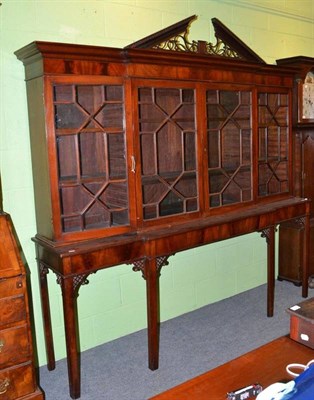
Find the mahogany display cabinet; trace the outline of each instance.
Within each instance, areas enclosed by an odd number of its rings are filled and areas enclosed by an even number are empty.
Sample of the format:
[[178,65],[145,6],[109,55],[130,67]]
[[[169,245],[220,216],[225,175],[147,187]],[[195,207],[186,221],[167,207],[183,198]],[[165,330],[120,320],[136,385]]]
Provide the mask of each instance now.
[[297,220],[304,228],[302,259],[303,282],[302,295],[307,297],[308,250],[310,201],[293,194],[292,147],[292,126],[291,122],[294,69],[268,65],[217,19],[212,20],[217,40],[216,44],[188,40],[188,28],[193,16],[121,49],[105,47],[43,42],[35,42],[15,52],[25,67],[29,114],[37,225],[35,240],[40,277],[48,364],[50,370],[55,366],[46,274],[52,269],[62,289],[71,398],[80,397],[80,368],[79,364],[76,299],[80,285],[87,282],[88,275],[100,269],[125,263],[132,264],[135,271],[141,270],[147,286],[148,348],[149,368],[158,369],[159,329],[159,293],[158,280],[161,269],[176,252],[253,232],[260,232],[267,242],[267,315],[273,316],[275,233],[276,225],[289,220]]

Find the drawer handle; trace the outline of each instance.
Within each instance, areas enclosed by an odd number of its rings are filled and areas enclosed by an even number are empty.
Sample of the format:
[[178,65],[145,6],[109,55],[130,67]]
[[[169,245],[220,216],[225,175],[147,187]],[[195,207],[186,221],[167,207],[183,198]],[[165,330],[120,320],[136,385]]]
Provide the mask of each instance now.
[[10,384],[10,381],[7,377],[4,381],[0,382],[0,395],[6,393],[7,390]]
[[0,340],[0,353],[1,353],[3,348],[5,345],[5,341],[4,340]]

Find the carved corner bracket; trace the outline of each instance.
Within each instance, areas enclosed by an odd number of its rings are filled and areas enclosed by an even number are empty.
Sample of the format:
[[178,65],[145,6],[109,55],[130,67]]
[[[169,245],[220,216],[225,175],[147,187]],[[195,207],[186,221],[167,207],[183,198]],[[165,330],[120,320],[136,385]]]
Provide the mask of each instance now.
[[145,274],[145,259],[142,259],[135,261],[131,264],[133,264],[132,270],[135,272],[137,272],[141,271],[143,279],[146,279]]
[[[81,285],[85,285],[89,284],[89,280],[87,279],[90,274],[90,273],[86,274],[81,274],[65,279],[72,279],[73,281],[73,294],[77,296],[78,296],[78,292]],[[48,265],[45,263],[39,260],[38,262],[40,279],[46,279],[47,274],[48,274],[50,269]],[[56,281],[62,288],[62,284],[64,279],[62,275],[52,270],[56,276]],[[96,270],[95,272],[92,273],[96,273]]]
[[299,217],[301,218],[297,218],[294,220],[297,225],[301,228],[303,228],[305,226],[306,222],[306,217]]
[[[82,285],[86,285],[89,284],[89,280],[87,279],[90,274],[82,274],[69,278],[66,279],[72,279],[73,281],[73,294],[77,296],[78,296],[78,293],[79,289]],[[56,274],[57,276],[57,283],[61,285],[62,287],[62,281],[64,278],[58,274]]]
[[49,267],[43,262],[37,259],[39,274],[39,278],[42,279],[46,279],[46,277],[49,272]]
[[[146,281],[145,264],[145,263],[147,259],[143,258],[145,259],[142,259],[132,262],[133,266],[132,270],[136,272],[142,271],[142,276]],[[172,255],[175,255],[173,254],[169,255],[156,257],[156,261],[158,273],[158,276],[160,276],[161,272],[161,268],[164,266],[169,265],[168,258]]]
[[261,233],[261,237],[266,239],[266,243],[269,244],[270,242],[270,235],[273,228],[276,233],[277,229],[277,226],[273,226],[275,227],[268,227],[262,230]]

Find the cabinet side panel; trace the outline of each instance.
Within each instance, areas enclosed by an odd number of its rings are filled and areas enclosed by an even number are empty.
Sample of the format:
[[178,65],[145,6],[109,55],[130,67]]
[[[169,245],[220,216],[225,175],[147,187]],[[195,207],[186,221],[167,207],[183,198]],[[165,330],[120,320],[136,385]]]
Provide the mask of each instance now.
[[27,90],[29,117],[33,175],[34,191],[36,210],[36,214],[37,232],[47,237],[52,238],[53,234],[51,221],[52,215],[51,198],[49,178],[49,167],[47,151],[46,132],[44,105],[44,90],[42,78],[37,78],[27,82]]

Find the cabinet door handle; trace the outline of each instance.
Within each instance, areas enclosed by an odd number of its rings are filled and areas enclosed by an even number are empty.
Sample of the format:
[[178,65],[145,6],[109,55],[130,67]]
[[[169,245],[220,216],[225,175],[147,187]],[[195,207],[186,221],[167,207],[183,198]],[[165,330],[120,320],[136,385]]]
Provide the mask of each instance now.
[[7,378],[2,381],[0,381],[0,395],[6,393],[8,388],[10,384],[10,380]]
[[135,157],[133,156],[131,156],[131,170],[134,174],[135,172],[136,164]]
[[5,341],[2,339],[0,339],[0,353],[1,353],[3,348],[5,344]]

